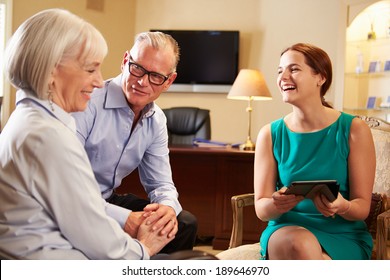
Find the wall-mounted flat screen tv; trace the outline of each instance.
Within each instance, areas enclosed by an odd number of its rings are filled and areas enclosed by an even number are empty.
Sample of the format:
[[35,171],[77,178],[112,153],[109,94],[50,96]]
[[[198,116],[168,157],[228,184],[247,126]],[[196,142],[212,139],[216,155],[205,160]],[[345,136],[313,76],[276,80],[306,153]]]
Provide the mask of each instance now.
[[238,73],[239,51],[239,31],[190,30],[160,30],[154,29],[154,31],[160,31],[171,35],[178,42],[180,49],[180,60],[177,69],[178,76],[173,84],[187,84],[196,85],[200,84],[209,85],[232,85]]

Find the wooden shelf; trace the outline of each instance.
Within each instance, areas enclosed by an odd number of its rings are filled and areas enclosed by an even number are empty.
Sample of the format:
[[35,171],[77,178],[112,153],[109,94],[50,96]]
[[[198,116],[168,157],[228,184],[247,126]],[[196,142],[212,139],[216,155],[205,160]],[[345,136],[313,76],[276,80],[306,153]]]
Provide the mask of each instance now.
[[[366,108],[367,101],[370,96],[376,96],[378,99],[376,106],[380,106],[380,102],[386,101],[389,95],[390,71],[384,71],[385,63],[390,60],[390,37],[384,37],[373,40],[367,40],[347,41],[346,51],[347,57],[345,68],[344,94],[343,105],[345,111],[349,111],[353,114],[362,114],[380,117],[387,117],[389,113],[389,108],[383,108],[379,107],[371,109]],[[355,72],[357,64],[360,64],[360,57],[363,62],[361,66],[364,72],[360,73]],[[379,61],[378,67],[375,67],[376,72],[368,72],[369,69],[373,69],[372,64],[375,61]]]
[[390,111],[390,107],[379,107],[375,108],[344,108],[344,110],[353,111]]
[[344,74],[349,77],[364,78],[381,78],[386,77],[384,78],[390,77],[390,71],[382,71],[378,72],[365,72],[359,73],[349,72]]

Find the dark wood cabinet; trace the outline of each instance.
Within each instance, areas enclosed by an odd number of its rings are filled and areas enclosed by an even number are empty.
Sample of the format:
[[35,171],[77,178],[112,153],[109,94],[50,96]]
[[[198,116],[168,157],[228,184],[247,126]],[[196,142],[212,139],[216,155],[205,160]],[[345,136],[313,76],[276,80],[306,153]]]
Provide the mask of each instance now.
[[[234,195],[253,192],[253,176],[254,152],[246,151],[241,151],[236,149],[214,148],[201,148],[189,146],[184,146],[180,147],[170,147],[170,159],[174,182],[179,193],[179,200],[184,209],[194,214],[198,220],[198,236],[213,237],[213,245],[214,249],[227,249],[228,247],[232,225],[232,220],[231,197]],[[260,221],[256,216],[253,207],[244,211],[244,219],[248,221],[245,225],[243,239],[244,243],[251,243],[258,242],[260,235],[266,224]],[[121,186],[118,190],[119,193],[131,192],[142,197],[146,197],[143,189],[139,182],[138,172],[134,172],[124,179]]]

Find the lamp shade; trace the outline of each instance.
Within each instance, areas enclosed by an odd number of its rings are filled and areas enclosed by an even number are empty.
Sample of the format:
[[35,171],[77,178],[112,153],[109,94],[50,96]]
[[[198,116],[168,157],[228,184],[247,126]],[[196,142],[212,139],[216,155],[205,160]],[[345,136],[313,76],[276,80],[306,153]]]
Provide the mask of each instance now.
[[234,82],[228,94],[227,98],[232,99],[237,99],[246,100],[250,99],[255,100],[268,100],[272,99],[272,97],[261,72],[257,70],[247,69],[242,69],[239,73]]

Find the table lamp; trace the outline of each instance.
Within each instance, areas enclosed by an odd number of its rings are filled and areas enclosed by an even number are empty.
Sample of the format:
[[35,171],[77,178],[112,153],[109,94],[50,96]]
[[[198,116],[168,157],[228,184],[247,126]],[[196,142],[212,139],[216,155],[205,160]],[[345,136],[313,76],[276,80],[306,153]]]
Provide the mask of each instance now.
[[255,150],[255,145],[251,139],[251,115],[252,109],[251,104],[252,100],[271,100],[272,97],[267,86],[264,78],[261,72],[257,70],[247,69],[242,69],[239,73],[234,82],[228,94],[227,98],[229,99],[248,100],[248,106],[246,110],[249,116],[248,127],[248,134],[246,142],[244,144],[240,145],[240,149],[252,151]]

